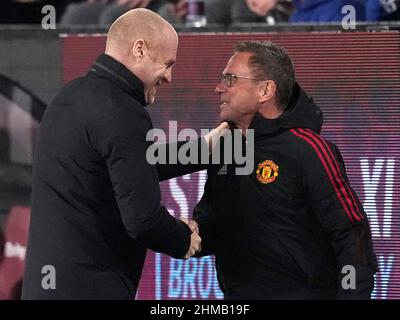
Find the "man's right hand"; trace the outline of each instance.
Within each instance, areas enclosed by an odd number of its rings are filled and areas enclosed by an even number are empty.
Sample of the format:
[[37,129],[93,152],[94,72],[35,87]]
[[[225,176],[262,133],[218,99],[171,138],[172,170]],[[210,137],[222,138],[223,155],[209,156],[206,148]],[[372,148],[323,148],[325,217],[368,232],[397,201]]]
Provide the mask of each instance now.
[[229,126],[228,122],[224,121],[217,127],[212,130],[207,134],[204,137],[206,141],[210,154],[215,146],[222,135],[229,131]]
[[[184,258],[185,260],[196,254],[196,253],[201,251],[201,238],[198,233],[198,228],[197,223],[194,222],[196,221],[190,221],[189,223],[188,219],[182,218],[180,219],[189,226],[192,232],[191,237],[191,241],[190,246],[188,251],[185,255]],[[194,226],[193,222],[194,223],[196,224]]]
[[193,232],[191,235],[191,242],[190,247],[188,251],[184,257],[184,259],[187,259],[196,254],[196,253],[201,251],[201,239],[199,235],[197,233]]

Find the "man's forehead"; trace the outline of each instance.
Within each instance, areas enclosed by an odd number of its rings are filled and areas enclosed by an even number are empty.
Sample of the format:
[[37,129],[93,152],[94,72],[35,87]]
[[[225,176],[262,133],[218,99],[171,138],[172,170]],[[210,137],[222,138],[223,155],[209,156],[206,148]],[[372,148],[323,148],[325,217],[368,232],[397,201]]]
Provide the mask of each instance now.
[[156,53],[159,57],[161,59],[165,62],[175,63],[176,59],[177,51],[177,46],[170,42],[169,42],[164,41],[159,43],[159,44],[155,49]]
[[158,47],[159,50],[162,55],[173,57],[176,57],[177,52],[178,42],[173,39],[163,39],[165,40],[160,40]]
[[161,57],[164,63],[171,65],[172,65],[176,63],[176,51],[171,51],[167,52],[163,51],[161,53]]
[[245,70],[249,69],[248,61],[251,54],[246,52],[238,52],[233,55],[228,61],[226,66],[225,71],[236,70]]

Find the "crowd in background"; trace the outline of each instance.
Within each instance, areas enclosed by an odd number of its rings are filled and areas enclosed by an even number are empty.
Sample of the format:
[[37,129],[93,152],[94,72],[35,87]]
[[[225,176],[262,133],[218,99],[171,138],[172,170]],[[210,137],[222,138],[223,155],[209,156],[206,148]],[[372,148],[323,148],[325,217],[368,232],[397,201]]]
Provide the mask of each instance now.
[[[272,24],[285,22],[300,23],[340,22],[343,17],[342,8],[347,5],[355,7],[356,21],[379,21],[400,20],[400,0],[204,0],[206,17],[209,24],[258,23],[258,22]],[[42,8],[45,4],[53,5],[56,9],[56,18],[58,23],[64,26],[77,25],[109,25],[122,14],[131,9],[139,7],[145,7],[158,13],[172,23],[184,23],[187,12],[189,0],[48,0],[2,0],[0,12],[0,23],[7,24],[33,24],[40,23],[43,17]]]

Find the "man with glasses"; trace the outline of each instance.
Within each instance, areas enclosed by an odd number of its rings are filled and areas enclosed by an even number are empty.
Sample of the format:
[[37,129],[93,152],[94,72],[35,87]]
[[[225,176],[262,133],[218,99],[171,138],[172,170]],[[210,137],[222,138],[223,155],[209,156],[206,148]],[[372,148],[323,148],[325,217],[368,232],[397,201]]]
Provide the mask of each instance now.
[[287,52],[273,43],[249,41],[237,44],[234,55],[229,59],[215,92],[220,96],[220,118],[229,122],[244,132],[249,129],[254,130],[254,171],[249,175],[236,175],[234,163],[210,167],[203,197],[195,208],[190,226],[198,231],[202,239],[202,255],[215,254],[219,282],[226,299],[369,299],[374,285],[373,275],[377,270],[377,263],[372,244],[368,220],[360,202],[350,185],[345,172],[343,160],[337,147],[319,135],[322,124],[322,113],[318,107],[296,82],[294,68]]

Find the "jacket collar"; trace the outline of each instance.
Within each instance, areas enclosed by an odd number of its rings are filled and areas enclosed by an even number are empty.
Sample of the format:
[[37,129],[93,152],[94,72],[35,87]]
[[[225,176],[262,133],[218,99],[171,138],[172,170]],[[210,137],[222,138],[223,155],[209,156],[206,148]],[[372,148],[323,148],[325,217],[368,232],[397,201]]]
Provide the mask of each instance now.
[[284,130],[294,128],[308,128],[319,133],[321,129],[323,121],[323,115],[321,109],[316,105],[311,97],[296,83],[294,90],[288,105],[284,112],[276,119],[268,119],[263,117],[257,113],[250,124],[249,128],[254,129],[254,134],[256,139],[261,136],[272,135],[276,134]]
[[280,128],[280,126],[277,120],[278,119],[269,119],[265,118],[259,114],[257,113],[253,119],[251,124],[249,127],[250,129],[254,129],[254,137],[257,138],[261,136],[273,134],[277,132]]
[[134,74],[130,71],[122,64],[110,56],[106,54],[101,54],[97,59],[93,65],[91,66],[90,71],[96,74],[101,77],[104,77],[112,81],[124,90],[126,91],[137,100],[144,106],[146,106],[146,103],[144,93],[144,86],[142,81]]

